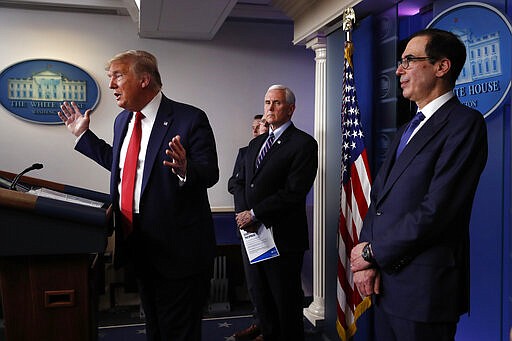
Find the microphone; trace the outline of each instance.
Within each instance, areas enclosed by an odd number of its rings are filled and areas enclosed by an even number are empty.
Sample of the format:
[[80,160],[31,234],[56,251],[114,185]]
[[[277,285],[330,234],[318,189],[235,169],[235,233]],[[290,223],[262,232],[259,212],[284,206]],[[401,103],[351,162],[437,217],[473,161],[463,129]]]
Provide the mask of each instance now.
[[16,189],[16,186],[21,176],[28,172],[32,170],[38,169],[42,169],[43,167],[44,166],[40,163],[34,163],[33,165],[25,169],[14,178],[9,189],[14,190]]

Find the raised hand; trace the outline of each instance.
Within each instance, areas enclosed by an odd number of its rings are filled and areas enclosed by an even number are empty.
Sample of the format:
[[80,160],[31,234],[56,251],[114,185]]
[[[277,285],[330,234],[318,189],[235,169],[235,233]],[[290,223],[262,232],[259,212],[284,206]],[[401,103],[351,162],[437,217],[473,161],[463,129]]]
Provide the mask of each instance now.
[[90,115],[92,112],[92,110],[86,110],[84,116],[78,107],[75,102],[64,102],[60,107],[62,109],[58,113],[59,118],[63,121],[69,131],[78,137],[85,131],[89,128],[90,120]]

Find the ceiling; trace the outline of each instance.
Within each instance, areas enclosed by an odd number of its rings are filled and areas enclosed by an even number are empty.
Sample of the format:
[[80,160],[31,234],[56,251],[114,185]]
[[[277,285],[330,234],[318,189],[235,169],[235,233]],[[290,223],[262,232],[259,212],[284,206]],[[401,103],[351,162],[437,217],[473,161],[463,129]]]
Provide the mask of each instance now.
[[[213,38],[222,25],[226,20],[291,23],[302,14],[313,7],[329,0],[167,0],[140,0],[140,11],[134,0],[0,0],[0,8],[15,8],[37,10],[44,10],[130,16],[139,28],[139,36],[144,38],[209,40]],[[370,13],[377,12],[391,7],[398,2],[400,7],[409,4],[417,4],[423,6],[432,0],[368,0],[360,2],[354,7],[359,21]]]
[[212,39],[222,25],[228,18],[232,20],[279,21],[285,21],[292,22],[290,18],[272,5],[270,0],[186,0],[153,0],[149,1],[141,1],[140,11],[139,32],[140,37],[155,38],[198,39]]
[[[43,10],[131,16],[134,22],[139,25],[139,36],[147,38],[180,39],[199,39],[208,40],[213,38],[219,29],[226,20],[287,22],[292,23],[291,19],[271,4],[272,0],[140,0],[140,13],[134,0],[0,0],[0,8],[12,8],[36,10]],[[299,2],[309,0],[295,0]]]

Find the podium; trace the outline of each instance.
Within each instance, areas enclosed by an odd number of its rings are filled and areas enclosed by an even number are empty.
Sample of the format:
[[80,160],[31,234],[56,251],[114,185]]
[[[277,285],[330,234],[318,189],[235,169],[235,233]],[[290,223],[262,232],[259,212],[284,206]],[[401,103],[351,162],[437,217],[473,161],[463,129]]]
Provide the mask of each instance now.
[[[97,207],[0,188],[0,289],[4,314],[5,335],[7,341],[42,340],[60,341],[61,340],[88,341],[97,339],[95,298],[91,288],[91,270],[95,255],[105,250],[109,233],[109,216],[106,204],[101,207]],[[108,201],[108,195],[96,192],[28,177],[21,177],[23,185],[41,187],[93,200]],[[0,176],[6,179],[14,179],[14,174],[0,171]]]

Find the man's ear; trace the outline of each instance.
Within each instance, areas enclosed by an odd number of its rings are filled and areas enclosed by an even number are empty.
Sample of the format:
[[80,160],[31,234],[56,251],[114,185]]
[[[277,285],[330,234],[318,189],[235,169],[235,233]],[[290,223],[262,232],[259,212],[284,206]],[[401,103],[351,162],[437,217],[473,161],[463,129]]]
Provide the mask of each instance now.
[[443,58],[436,62],[437,66],[436,74],[438,77],[442,77],[446,75],[449,71],[451,68],[451,61],[447,58]]
[[289,115],[291,119],[291,115],[292,116],[295,109],[295,105],[293,104],[290,105],[290,110]]
[[141,83],[141,87],[143,88],[147,88],[149,86],[151,79],[150,75],[148,73],[144,73],[141,77],[140,81]]

